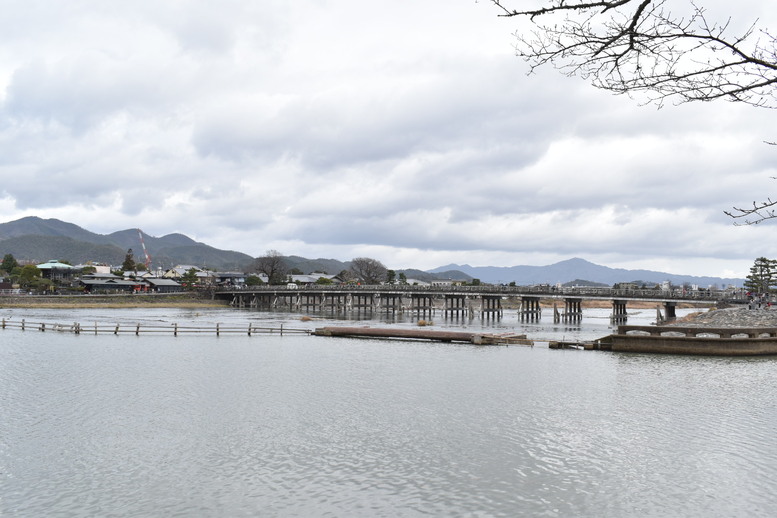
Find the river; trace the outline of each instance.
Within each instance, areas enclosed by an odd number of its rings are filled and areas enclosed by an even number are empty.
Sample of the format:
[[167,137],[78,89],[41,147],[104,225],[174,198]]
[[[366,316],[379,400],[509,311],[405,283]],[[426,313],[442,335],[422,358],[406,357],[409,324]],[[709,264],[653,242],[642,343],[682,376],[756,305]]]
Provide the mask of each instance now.
[[[546,345],[494,347],[403,341],[365,340],[292,335],[172,336],[94,335],[0,329],[0,516],[230,516],[386,516],[599,516],[771,516],[776,508],[777,448],[772,436],[777,425],[777,359],[668,356],[548,349]],[[50,322],[256,323],[311,328],[338,323],[336,319],[300,321],[300,315],[231,310],[130,309],[80,310],[5,309],[0,317]],[[608,334],[608,310],[585,310],[581,325],[521,324],[513,314],[498,321],[439,321],[434,326],[524,332],[537,339],[590,339]],[[413,319],[402,317],[359,324],[413,326]],[[649,323],[656,311],[634,311],[628,323]]]

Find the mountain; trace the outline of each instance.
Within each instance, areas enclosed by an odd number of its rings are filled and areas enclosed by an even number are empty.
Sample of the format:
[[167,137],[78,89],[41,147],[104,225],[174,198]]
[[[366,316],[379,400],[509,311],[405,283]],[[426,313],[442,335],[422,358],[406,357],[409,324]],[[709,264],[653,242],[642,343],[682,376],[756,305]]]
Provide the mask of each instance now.
[[[106,235],[93,233],[74,224],[52,219],[26,217],[18,220],[0,224],[0,257],[11,253],[18,261],[44,262],[52,259],[65,260],[73,264],[85,263],[89,261],[120,265],[123,261],[128,249],[132,249],[137,262],[143,262],[144,258],[138,229],[126,229]],[[688,283],[704,287],[715,285],[722,287],[731,284],[741,286],[744,279],[723,278],[672,274],[647,270],[616,269],[594,264],[578,257],[546,266],[480,267],[452,264],[425,271],[411,269],[397,270],[396,274],[403,273],[409,278],[427,281],[438,279],[448,279],[468,282],[476,278],[486,283],[505,284],[513,282],[519,285],[570,283],[601,283],[609,286],[616,283],[642,281],[652,283],[671,282],[677,285]],[[254,258],[241,252],[217,249],[178,233],[157,237],[142,233],[144,244],[152,259],[152,267],[166,269],[179,264],[193,265],[224,271],[250,271]],[[350,267],[350,262],[331,259],[309,259],[297,256],[286,256],[285,260],[289,268],[296,268],[307,274],[317,271],[336,274]]]
[[[143,252],[138,229],[127,229],[107,235],[96,234],[73,224],[54,219],[43,219],[36,217],[28,217],[0,224],[0,256],[11,254],[19,261],[43,262],[52,259],[66,260],[74,264],[85,263],[89,261],[118,265],[122,263],[128,249],[132,249],[136,261],[144,262]],[[243,271],[253,262],[253,258],[245,253],[222,250],[197,242],[182,234],[174,233],[159,238],[142,233],[143,241],[152,260],[152,267],[169,268],[178,264],[188,264],[221,270]]]
[[465,265],[450,264],[429,270],[433,274],[453,270],[458,270],[472,277],[487,283],[504,284],[514,282],[518,285],[549,284],[565,283],[578,279],[611,285],[615,283],[641,281],[658,283],[669,281],[676,285],[687,283],[704,287],[715,285],[722,287],[731,284],[739,286],[743,285],[743,279],[710,277],[706,276],[679,275],[647,270],[632,270],[611,268],[595,264],[580,258],[574,258],[546,266],[480,267]]

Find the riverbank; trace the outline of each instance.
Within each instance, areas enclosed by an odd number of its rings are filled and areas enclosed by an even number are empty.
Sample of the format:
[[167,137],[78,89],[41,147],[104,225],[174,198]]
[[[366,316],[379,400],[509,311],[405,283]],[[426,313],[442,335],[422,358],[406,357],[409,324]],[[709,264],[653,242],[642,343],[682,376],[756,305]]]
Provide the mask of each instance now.
[[228,307],[228,301],[213,299],[208,295],[192,292],[157,294],[123,294],[101,295],[34,295],[0,296],[0,308],[108,308],[170,307],[175,308],[209,308]]

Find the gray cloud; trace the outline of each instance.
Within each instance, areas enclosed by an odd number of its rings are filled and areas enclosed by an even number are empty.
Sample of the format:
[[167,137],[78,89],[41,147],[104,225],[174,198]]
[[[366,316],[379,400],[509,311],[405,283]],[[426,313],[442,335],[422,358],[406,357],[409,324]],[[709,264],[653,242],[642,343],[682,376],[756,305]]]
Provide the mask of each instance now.
[[[379,3],[380,17],[364,16],[364,7],[350,0],[257,3],[231,0],[217,5],[201,1],[176,4],[103,2],[58,4],[41,11],[29,3],[11,2],[0,23],[0,219],[6,221],[30,214],[65,219],[102,233],[137,226],[154,235],[182,232],[213,245],[257,255],[270,248],[305,256],[375,255],[392,267],[431,267],[450,262],[505,265],[562,259],[573,255],[636,267],[691,266],[700,274],[745,274],[755,255],[777,256],[777,246],[763,236],[769,230],[734,228],[721,211],[767,197],[775,187],[774,149],[761,141],[774,139],[770,112],[729,104],[686,105],[659,110],[591,89],[584,81],[544,69],[531,76],[511,51],[511,25],[486,4],[414,3],[405,0]],[[777,12],[758,4],[765,21]]]

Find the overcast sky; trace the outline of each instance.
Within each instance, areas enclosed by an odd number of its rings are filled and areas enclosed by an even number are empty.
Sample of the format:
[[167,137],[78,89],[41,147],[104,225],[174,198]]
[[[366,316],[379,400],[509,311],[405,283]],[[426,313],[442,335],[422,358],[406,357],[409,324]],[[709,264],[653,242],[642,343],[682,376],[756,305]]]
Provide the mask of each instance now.
[[[210,245],[258,256],[271,248],[287,255],[346,260],[362,256],[378,258],[389,268],[432,268],[452,263],[489,266],[544,265],[577,256],[610,267],[645,268],[689,275],[744,276],[759,255],[777,259],[777,222],[737,228],[722,211],[777,195],[777,149],[762,142],[777,139],[773,111],[723,102],[657,108],[596,90],[581,79],[564,77],[549,68],[529,77],[527,65],[513,54],[515,20],[500,18],[490,2],[469,0],[357,0],[87,1],[4,0],[0,26],[0,222],[31,216],[62,219],[101,234],[137,227],[153,237],[179,232]],[[732,14],[736,25],[777,18],[777,3],[743,0]],[[723,8],[733,4],[717,0],[703,3]]]

